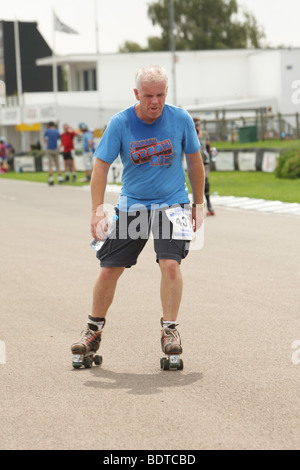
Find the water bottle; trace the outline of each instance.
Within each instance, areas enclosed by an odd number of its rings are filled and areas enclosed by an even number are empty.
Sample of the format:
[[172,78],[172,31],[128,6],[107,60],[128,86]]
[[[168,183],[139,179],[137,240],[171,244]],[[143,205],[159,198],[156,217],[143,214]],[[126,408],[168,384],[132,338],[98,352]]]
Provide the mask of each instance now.
[[216,162],[216,158],[217,154],[218,153],[216,148],[214,147],[213,146],[212,151],[211,158],[212,162]]
[[[118,217],[115,213],[109,220],[107,224],[108,226],[108,236],[106,237],[107,239],[114,229],[116,225],[116,221],[118,220]],[[90,245],[95,251],[99,251],[103,245],[105,241],[106,240],[99,240],[95,238],[94,238],[90,244]]]

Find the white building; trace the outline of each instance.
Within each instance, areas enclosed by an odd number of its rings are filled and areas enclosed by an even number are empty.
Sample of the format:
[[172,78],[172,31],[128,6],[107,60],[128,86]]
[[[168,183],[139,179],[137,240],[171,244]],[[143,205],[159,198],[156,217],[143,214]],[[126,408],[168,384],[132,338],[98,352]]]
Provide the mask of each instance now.
[[[18,149],[26,150],[30,145],[38,140],[42,143],[43,135],[46,124],[50,119],[58,122],[60,129],[65,121],[76,128],[79,122],[85,121],[91,129],[100,129],[106,126],[112,115],[122,109],[135,103],[135,99],[133,91],[135,71],[142,66],[152,64],[162,64],[169,73],[169,89],[167,101],[186,108],[191,112],[208,119],[214,119],[217,110],[235,110],[240,116],[247,109],[273,108],[271,112],[294,115],[300,111],[300,49],[279,49],[253,50],[244,49],[240,50],[186,51],[176,52],[175,73],[173,72],[171,52],[120,53],[93,55],[72,55],[57,57],[57,64],[65,66],[69,92],[24,93],[22,97],[23,106],[19,107],[9,103],[1,107],[0,120],[0,133]],[[46,65],[53,64],[53,57],[38,59],[38,65]],[[24,131],[25,125],[29,131]]]

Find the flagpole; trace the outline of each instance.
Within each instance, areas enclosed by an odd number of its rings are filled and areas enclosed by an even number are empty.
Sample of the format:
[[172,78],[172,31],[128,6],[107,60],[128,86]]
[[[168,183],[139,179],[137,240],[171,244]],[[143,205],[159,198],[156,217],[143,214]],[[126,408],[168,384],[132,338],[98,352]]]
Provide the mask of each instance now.
[[52,7],[52,14],[53,34],[53,47],[52,51],[53,61],[53,90],[55,94],[57,91],[57,61],[56,54],[55,31],[55,17],[54,10]]
[[53,87],[54,99],[55,113],[56,119],[57,117],[57,98],[58,86],[57,65],[56,49],[55,32],[55,17],[54,8],[52,8],[52,18],[53,36],[52,59],[53,59],[52,63],[52,67]]
[[175,106],[177,101],[176,94],[176,61],[175,48],[174,27],[174,2],[175,1],[171,0],[169,2],[169,9],[170,31],[170,45],[172,60],[172,66],[173,88],[173,103]]
[[95,24],[96,46],[96,53],[97,57],[96,62],[96,83],[98,96],[99,110],[99,117],[100,119],[101,110],[101,106],[100,85],[100,58],[99,37],[98,21],[97,6],[97,1],[99,0],[94,0],[94,4]]
[[[19,29],[19,22],[16,20],[14,20],[14,31],[15,49],[16,71],[17,89],[18,101],[18,105],[20,109],[20,120],[23,124],[23,94],[22,81],[21,58],[20,48]],[[23,132],[21,132],[21,145],[22,151],[25,151],[25,137]]]
[[97,0],[94,0],[95,18],[95,24],[96,48],[96,53],[98,56],[99,52],[99,37],[98,22],[97,5]]
[[15,20],[14,23],[14,27],[15,47],[16,69],[17,86],[18,100],[18,105],[21,106],[22,104],[22,92],[23,94],[22,87],[21,64],[20,51],[19,30],[19,24],[17,20]]

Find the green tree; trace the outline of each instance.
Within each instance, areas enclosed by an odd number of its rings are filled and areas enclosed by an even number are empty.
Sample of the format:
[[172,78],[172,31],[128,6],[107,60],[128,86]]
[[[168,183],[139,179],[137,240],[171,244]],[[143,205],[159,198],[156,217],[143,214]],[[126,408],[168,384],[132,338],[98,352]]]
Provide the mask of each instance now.
[[128,52],[141,52],[145,50],[139,44],[135,42],[126,40],[123,44],[123,45],[119,47],[119,52],[123,53]]
[[[246,11],[240,11],[236,0],[173,0],[174,6],[174,27],[173,31],[175,40],[175,46],[176,50],[197,50],[220,49],[253,48],[260,48],[262,39],[265,37],[264,31],[260,28],[254,16],[250,13]],[[161,36],[148,38],[148,51],[170,50],[170,0],[158,0],[149,4],[148,9],[148,15],[154,26],[160,26],[162,31]]]

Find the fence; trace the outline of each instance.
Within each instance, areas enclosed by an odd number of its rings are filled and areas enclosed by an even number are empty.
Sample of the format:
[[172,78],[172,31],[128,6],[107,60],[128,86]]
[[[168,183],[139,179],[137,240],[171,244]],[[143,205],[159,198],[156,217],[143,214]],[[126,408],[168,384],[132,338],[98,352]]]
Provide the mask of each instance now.
[[[300,117],[299,113],[291,114],[282,114],[280,113],[274,114],[270,108],[248,108],[237,110],[202,110],[196,114],[191,112],[192,117],[199,117],[202,123],[202,127],[209,133],[211,141],[223,141],[228,140],[232,142],[239,142],[239,137],[240,129],[247,126],[256,126],[258,140],[275,139],[300,139]],[[215,119],[209,119],[205,116],[215,114]]]

